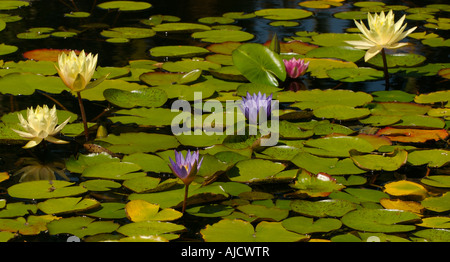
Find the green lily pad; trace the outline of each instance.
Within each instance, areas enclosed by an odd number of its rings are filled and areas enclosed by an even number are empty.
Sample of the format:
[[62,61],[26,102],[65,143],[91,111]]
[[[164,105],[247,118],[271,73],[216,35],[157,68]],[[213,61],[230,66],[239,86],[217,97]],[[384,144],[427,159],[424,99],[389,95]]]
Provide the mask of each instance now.
[[261,16],[267,19],[274,20],[293,20],[302,19],[313,15],[313,13],[312,12],[301,9],[289,8],[275,8],[271,9],[263,9],[255,11],[256,16]]
[[432,104],[440,102],[445,102],[450,101],[450,91],[448,90],[444,90],[446,91],[439,91],[433,92],[426,94],[421,94],[415,97],[414,100],[416,103],[423,104]]
[[126,218],[125,208],[125,204],[123,203],[107,202],[103,202],[105,203],[101,203],[100,207],[94,211],[85,212],[86,215],[92,217],[107,219],[119,219]]
[[30,95],[34,93],[36,89],[44,91],[49,93],[58,94],[67,89],[59,77],[47,77],[30,73],[15,73],[6,75],[0,79],[0,84],[2,87],[1,94],[24,95]]
[[75,183],[60,180],[54,181],[41,180],[39,181],[33,181],[16,184],[8,188],[8,194],[12,197],[18,198],[33,199],[43,199],[61,197],[78,195],[87,192],[87,191],[84,187],[72,185]]
[[150,8],[152,5],[149,3],[138,1],[109,1],[97,5],[97,7],[101,8],[102,9],[117,9],[120,11],[135,11],[144,10]]
[[112,89],[106,89],[103,93],[103,95],[107,101],[124,108],[131,108],[136,106],[157,107],[162,106],[167,100],[167,94],[163,90],[156,88],[144,88],[142,89],[129,91],[116,89],[110,88]]
[[231,18],[227,17],[203,17],[198,19],[198,22],[206,24],[230,24],[235,22],[235,20]]
[[[322,46],[351,46],[345,42],[348,41],[360,41],[361,39],[359,34],[335,33],[322,33],[324,34],[319,34],[311,36],[312,40],[314,40],[310,43],[317,45]],[[367,18],[367,13],[365,13],[365,18]]]
[[314,132],[311,130],[302,130],[299,126],[298,124],[283,120],[283,121],[279,122],[279,129],[280,135],[282,138],[291,139],[299,139],[308,138],[314,135]]
[[294,200],[290,203],[292,210],[303,215],[317,217],[327,217],[325,216],[341,217],[352,210],[356,209],[356,205],[348,201],[342,200],[335,200],[330,199],[326,200],[317,201],[299,200]]
[[362,174],[366,172],[356,166],[350,158],[345,158],[341,160],[338,158],[319,157],[306,152],[301,152],[290,161],[300,168],[303,168],[312,173],[316,174],[322,172],[332,175]]
[[174,33],[183,32],[192,32],[201,31],[212,30],[209,26],[201,24],[193,23],[188,23],[176,22],[174,23],[165,23],[159,24],[154,27],[153,28],[154,31],[159,32],[176,32]]
[[19,47],[11,45],[7,45],[2,43],[1,45],[0,43],[0,55],[4,55],[13,53],[17,51]]
[[376,209],[370,209],[364,208],[362,209],[355,210],[343,216],[341,220],[343,224],[349,227],[357,230],[375,232],[383,232],[387,233],[398,232],[405,232],[414,230],[416,227],[413,225],[408,225],[404,223],[413,223],[421,219],[418,215],[408,212],[396,210]]
[[250,216],[255,216],[259,218],[264,220],[275,221],[280,221],[286,218],[287,218],[288,214],[289,214],[289,210],[277,208],[278,207],[268,207],[261,205],[250,204],[246,205],[242,205],[237,207],[237,209],[249,215]]
[[450,151],[442,149],[432,149],[428,150],[418,150],[411,152],[408,156],[408,163],[412,164],[413,165],[425,165],[425,164],[429,167],[433,168],[437,168],[442,166],[450,162]]
[[450,240],[450,230],[438,229],[426,229],[413,233],[414,235],[423,239],[427,242],[449,242]]
[[222,219],[222,220],[212,225],[208,225],[200,231],[204,240],[207,242],[292,242],[299,241],[303,239],[307,239],[307,236],[297,234],[284,229],[280,222],[265,222],[267,221],[260,222],[254,229],[250,222],[245,221],[238,219],[231,220],[229,219]]
[[176,138],[172,136],[162,134],[148,133],[124,133],[117,136],[110,134],[107,138],[99,139],[99,140],[112,144],[107,148],[113,152],[118,153],[130,154],[140,152],[154,152],[160,150],[172,148],[176,148],[179,144]]
[[278,173],[285,169],[286,166],[284,164],[261,159],[250,159],[248,160],[243,160],[239,162],[235,165],[236,169],[231,169],[228,173],[229,178],[233,181],[238,182],[250,182],[263,181],[270,178],[274,176]]
[[86,178],[98,178],[118,180],[124,180],[131,179],[136,177],[145,176],[146,174],[142,172],[135,172],[141,169],[139,165],[133,163],[123,162],[115,162],[111,163],[103,163],[95,165],[88,167],[83,171],[82,176]]
[[431,176],[428,176],[421,179],[421,183],[431,186],[436,187],[450,188],[450,178],[449,176],[441,175],[435,175]]
[[[297,107],[303,110],[306,109],[315,109],[323,106],[334,105],[341,105],[351,107],[355,107],[364,105],[372,101],[373,97],[369,94],[362,92],[354,92],[350,90],[334,90],[330,89],[326,90],[314,89],[313,90],[303,91],[299,91],[293,94],[286,94],[291,100],[285,102],[293,101],[298,102],[291,105],[291,107]],[[280,93],[277,98],[284,101],[284,96]]]
[[376,104],[370,109],[372,116],[377,116],[381,115],[386,116],[402,116],[409,115],[423,115],[427,113],[432,107],[411,103],[389,102],[381,102]]
[[367,19],[367,12],[363,11],[346,11],[342,12],[335,13],[332,15],[336,18],[342,19],[357,20]]
[[379,170],[390,171],[394,171],[398,169],[405,164],[407,160],[408,154],[406,150],[401,149],[399,150],[395,150],[393,154],[384,155],[372,154],[362,154],[355,152],[351,152],[351,158],[356,165],[362,169],[369,170],[374,170],[381,171]]
[[450,228],[450,218],[448,217],[430,217],[422,219],[422,223],[418,224],[416,224],[417,226],[433,228]]
[[250,33],[244,31],[228,30],[208,30],[210,31],[205,31],[193,33],[191,37],[195,39],[200,39],[205,42],[214,43],[222,43],[230,41],[238,42],[242,42],[250,40],[254,38],[254,35]]
[[95,219],[87,217],[70,217],[68,218],[64,218],[57,220],[55,220],[47,224],[47,226],[50,235],[55,235],[65,233],[71,234],[76,236],[82,238],[88,235],[94,235],[102,233],[110,233],[116,230],[120,226],[112,221],[95,221]]
[[300,216],[291,217],[286,219],[282,222],[283,227],[291,231],[302,234],[307,234],[319,232],[328,232],[339,229],[342,225],[340,220],[332,218],[320,218],[315,221],[311,218]]
[[160,46],[154,47],[150,49],[150,55],[156,57],[190,57],[203,55],[209,53],[209,50],[206,49],[201,47],[193,46],[186,46],[181,45],[177,46]]
[[344,82],[357,82],[364,81],[375,80],[379,79],[383,77],[383,72],[372,68],[366,68],[361,67],[357,68],[336,68],[328,70],[327,73],[332,79]]
[[268,48],[262,45],[253,43],[243,44],[233,51],[233,61],[235,65],[244,76],[251,82],[261,84],[272,86],[278,86],[278,80],[284,81],[286,77],[286,72],[284,64],[279,56]]
[[221,217],[230,215],[234,210],[232,207],[218,204],[209,204],[211,205],[200,206],[196,206],[188,209],[185,211],[191,215],[192,215],[200,217]]
[[255,156],[262,158],[266,158],[272,160],[290,160],[296,156],[298,152],[302,151],[298,148],[291,146],[283,145],[279,145],[281,146],[277,146],[269,147],[260,153],[262,154],[258,154]]
[[449,210],[450,210],[450,193],[448,192],[446,193],[445,193],[441,196],[434,197],[430,197],[426,198],[421,202],[422,206],[429,210],[431,210],[437,212],[445,212]]
[[37,235],[41,232],[47,230],[47,223],[56,219],[58,219],[58,217],[50,215],[45,215],[41,216],[29,215],[25,221],[25,217],[21,217],[14,219],[0,219],[0,229],[3,232],[9,232],[18,233],[22,235]]
[[22,216],[26,215],[30,213],[36,213],[37,211],[37,206],[33,204],[26,204],[22,202],[19,202],[15,203],[8,203],[5,208],[0,211],[0,217],[3,218],[15,217]]
[[[201,61],[193,59],[194,60],[185,60],[174,62],[168,62],[164,63],[162,68],[167,71],[172,72],[190,72],[195,69],[199,69],[207,71],[220,69],[221,65],[207,61]],[[192,82],[194,81],[189,81]]]
[[57,214],[77,212],[84,211],[100,206],[100,202],[94,199],[87,198],[83,199],[80,197],[63,197],[65,198],[49,199],[43,202],[38,203],[38,208],[42,211],[47,214]]
[[412,94],[399,90],[392,90],[388,91],[376,91],[370,94],[374,95],[373,100],[377,102],[409,102],[413,101],[416,95]]
[[330,194],[330,198],[338,200],[346,200],[348,201],[357,204],[370,202],[368,203],[379,203],[381,199],[385,198],[389,198],[388,194],[378,190],[369,189],[365,188],[347,188],[343,190],[345,191],[337,191],[333,192]]
[[162,159],[158,156],[149,154],[140,153],[137,153],[133,154],[124,156],[123,161],[125,162],[129,162],[134,163],[139,165],[143,171],[147,172],[164,173],[170,173],[171,171],[169,167],[168,168],[168,163]]
[[[146,176],[141,176],[143,177],[139,177],[127,180],[123,182],[123,186],[137,193],[148,192],[150,192],[156,190],[159,185],[160,187],[162,183],[160,184],[161,179],[159,178],[152,177]],[[168,186],[174,184],[173,181],[167,181],[166,185]]]
[[363,118],[370,115],[370,110],[366,108],[355,108],[350,106],[344,105],[328,105],[326,106],[322,106],[314,109],[313,112],[314,116],[321,118],[326,118],[340,120],[351,120],[356,119]]
[[292,188],[299,189],[294,193],[299,194],[306,194],[311,197],[326,197],[332,192],[336,190],[340,190],[345,187],[341,184],[337,183],[335,179],[328,175],[324,173],[319,173],[316,175],[311,174],[304,170],[299,174],[298,173],[297,179],[293,185],[291,185]]
[[79,154],[77,158],[73,156],[66,160],[65,165],[66,165],[66,169],[74,173],[82,173],[87,167],[103,163],[110,162],[120,162],[119,158],[112,157],[112,156],[106,153],[101,153],[97,154],[93,153],[95,154],[82,155],[84,154]]
[[[426,60],[426,57],[416,54],[407,54],[399,53],[401,54],[396,54],[386,55],[386,58],[388,67],[394,67],[405,66],[409,67],[416,66],[420,64]],[[376,55],[376,56],[369,60],[368,63],[375,66],[382,68],[383,67],[383,63],[381,55]]]
[[108,191],[114,188],[120,188],[121,186],[121,184],[113,181],[101,179],[91,179],[93,180],[88,180],[84,182],[80,183],[80,186],[85,187],[87,190],[92,191],[98,191],[96,192],[104,191]]
[[355,150],[368,153],[372,152],[374,149],[373,145],[366,140],[362,138],[353,136],[349,136],[335,135],[337,136],[332,136],[315,139],[306,140],[305,144],[304,151],[313,154],[321,156],[336,157],[346,157],[350,156],[350,151]]
[[151,37],[155,35],[155,31],[151,29],[146,28],[128,27],[118,27],[114,28],[110,28],[112,29],[102,31],[100,34],[105,37],[110,38],[115,38],[134,39],[147,38]]
[[75,18],[86,18],[90,16],[90,13],[86,12],[82,12],[81,11],[77,12],[72,12],[64,14],[64,17]]
[[116,111],[117,116],[108,117],[112,122],[126,124],[133,123],[144,126],[155,126],[159,127],[164,126],[170,126],[173,120],[176,116],[180,114],[179,112],[173,112],[169,109],[165,108],[135,108],[127,110],[120,110]]
[[336,58],[348,61],[355,62],[359,60],[364,56],[365,52],[362,50],[356,49],[349,46],[324,46],[326,47],[322,47],[316,48],[311,50],[306,53],[306,57],[319,58]]

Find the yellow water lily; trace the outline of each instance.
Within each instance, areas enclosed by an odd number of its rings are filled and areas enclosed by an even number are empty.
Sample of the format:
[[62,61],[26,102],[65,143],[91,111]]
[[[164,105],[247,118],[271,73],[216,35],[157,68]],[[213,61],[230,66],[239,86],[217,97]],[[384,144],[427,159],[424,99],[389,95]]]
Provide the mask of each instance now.
[[78,92],[85,90],[87,88],[93,87],[93,85],[88,85],[95,71],[97,63],[97,55],[93,56],[92,53],[86,55],[83,49],[78,56],[73,50],[68,54],[62,52],[58,57],[58,66],[55,66],[58,73],[60,77],[63,81],[66,86],[73,91]]
[[405,15],[396,22],[394,20],[394,15],[391,9],[386,16],[383,11],[379,15],[375,13],[372,15],[368,12],[368,23],[370,30],[366,27],[362,21],[359,23],[355,20],[356,27],[364,34],[361,35],[362,41],[345,41],[358,49],[368,50],[364,58],[366,62],[380,52],[383,48],[390,49],[396,49],[407,45],[409,43],[400,43],[398,42],[414,31],[417,27],[414,27],[404,32],[407,25],[406,23],[403,25],[406,16]]
[[31,140],[22,148],[31,148],[39,144],[42,140],[46,140],[53,143],[61,144],[68,143],[67,141],[57,139],[57,138],[52,137],[60,132],[69,121],[70,117],[58,126],[57,127],[58,119],[56,112],[56,108],[54,105],[52,109],[49,109],[47,105],[43,105],[43,107],[37,106],[36,110],[33,110],[33,107],[27,109],[27,120],[25,120],[22,114],[18,114],[20,124],[26,132],[13,129],[12,130],[19,134],[22,137]]

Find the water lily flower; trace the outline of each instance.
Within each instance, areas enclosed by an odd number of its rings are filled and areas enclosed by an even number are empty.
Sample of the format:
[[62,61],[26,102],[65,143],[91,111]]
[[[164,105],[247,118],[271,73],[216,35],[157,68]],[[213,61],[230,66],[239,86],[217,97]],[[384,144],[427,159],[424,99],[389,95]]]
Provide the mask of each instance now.
[[80,53],[78,57],[73,50],[68,54],[62,52],[58,57],[58,66],[55,66],[58,73],[60,77],[63,81],[66,86],[73,91],[78,92],[85,90],[86,88],[90,88],[94,86],[94,82],[90,85],[89,83],[95,71],[97,63],[97,55],[93,56],[90,52],[87,56],[83,49]]
[[175,151],[175,162],[169,156],[170,164],[169,166],[175,175],[181,179],[185,185],[185,191],[183,204],[182,209],[182,213],[184,213],[186,207],[188,192],[188,188],[190,184],[194,179],[194,178],[201,166],[203,158],[199,160],[199,151],[194,152],[191,154],[189,149],[185,158],[183,156],[181,152]]
[[394,15],[391,9],[386,16],[383,11],[379,15],[375,13],[372,15],[368,12],[368,23],[370,30],[366,27],[362,21],[358,22],[354,20],[357,27],[364,35],[361,35],[362,41],[345,41],[358,49],[368,50],[364,58],[366,62],[380,52],[383,48],[390,49],[396,49],[407,45],[409,43],[399,43],[399,41],[406,37],[416,29],[416,26],[404,32],[407,25],[406,23],[403,25],[406,16],[404,15],[401,19],[396,22],[394,20]]
[[200,168],[203,160],[203,158],[199,160],[199,151],[194,152],[191,154],[189,149],[185,158],[183,156],[181,152],[175,151],[175,162],[169,157],[171,164],[169,166],[175,175],[181,179],[185,185],[189,185],[193,180],[195,176]]
[[272,94],[266,97],[266,94],[262,95],[260,91],[258,94],[253,93],[255,94],[251,95],[247,91],[247,96],[242,98],[241,104],[239,106],[242,112],[245,116],[250,122],[251,123],[255,124],[258,116],[261,109],[265,111],[267,114],[267,116],[270,116],[272,107],[271,103],[272,99]]
[[37,106],[36,110],[33,110],[33,107],[27,109],[27,120],[20,114],[18,114],[20,125],[24,128],[26,132],[13,129],[12,130],[19,134],[22,138],[32,139],[22,148],[31,148],[39,144],[42,140],[46,140],[53,143],[61,144],[68,143],[67,141],[57,139],[52,137],[61,131],[70,119],[70,117],[57,127],[58,119],[56,113],[56,109],[55,105],[50,111],[47,105],[43,105],[43,107]]
[[293,58],[289,60],[283,59],[287,73],[289,77],[294,79],[299,77],[305,74],[307,69],[309,65],[309,61],[305,63],[304,59],[297,59]]

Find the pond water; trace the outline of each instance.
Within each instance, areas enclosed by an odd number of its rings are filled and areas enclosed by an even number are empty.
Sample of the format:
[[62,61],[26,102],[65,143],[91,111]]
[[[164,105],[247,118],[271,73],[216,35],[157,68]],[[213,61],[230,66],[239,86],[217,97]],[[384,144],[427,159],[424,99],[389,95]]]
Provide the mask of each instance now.
[[[196,0],[133,1],[120,5],[118,1],[46,1],[34,0],[0,4],[0,40],[1,67],[0,72],[0,184],[3,193],[0,199],[0,241],[66,241],[72,235],[84,241],[135,241],[284,242],[307,241],[357,242],[450,241],[450,180],[448,140],[450,92],[448,88],[449,68],[449,5],[442,1],[288,1],[230,1]],[[214,117],[215,127],[227,128],[229,114],[211,113],[202,102],[240,101],[246,94],[260,91],[279,101],[279,138],[273,146],[261,146],[261,136],[224,134],[174,135],[171,121],[181,113],[170,110],[176,100],[188,100],[193,109],[203,109],[201,121],[192,124],[206,125],[205,119]],[[394,9],[395,21],[406,14],[407,29],[417,26],[416,30],[404,40],[409,46],[387,51],[390,86],[386,91],[381,54],[366,62],[363,51],[355,49],[345,42],[359,33],[353,19],[367,21],[367,12],[385,12]],[[108,78],[94,88],[81,92],[90,129],[89,142],[85,141],[79,105],[76,96],[61,81],[54,66],[56,56],[62,49],[84,51],[99,55],[95,80],[109,73]],[[249,56],[268,52],[275,35],[280,42],[281,52],[276,59],[303,58],[310,63],[307,72],[299,79],[278,80],[276,86],[258,83],[246,76],[235,64],[238,49]],[[20,129],[18,111],[26,117],[26,108],[56,104],[59,125],[70,116],[70,121],[57,137],[71,143],[53,144],[45,141],[29,150],[22,147],[28,142],[10,129]],[[174,159],[174,148],[178,151],[199,150],[203,161],[197,177],[190,186],[186,212],[181,214],[185,185],[169,169],[169,157]],[[199,68],[196,77],[182,77]],[[201,103],[197,102],[195,92],[200,92]]]

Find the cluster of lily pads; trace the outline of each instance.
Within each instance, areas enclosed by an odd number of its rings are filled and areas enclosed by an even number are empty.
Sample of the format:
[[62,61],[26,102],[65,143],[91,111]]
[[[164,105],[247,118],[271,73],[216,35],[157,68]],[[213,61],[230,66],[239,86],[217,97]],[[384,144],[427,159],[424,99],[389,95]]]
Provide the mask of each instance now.
[[[367,61],[371,68],[360,66],[365,52],[354,48],[345,41],[361,41],[360,34],[301,32],[281,42],[276,38],[266,44],[248,43],[254,36],[235,25],[223,27],[240,19],[264,19],[293,22],[312,16],[314,10],[341,6],[343,1],[304,1],[295,9],[262,9],[250,14],[228,13],[220,17],[206,17],[195,23],[184,23],[163,15],[154,15],[144,21],[140,30],[123,27],[105,29],[100,35],[118,45],[141,37],[148,38],[160,33],[188,35],[202,44],[197,46],[184,45],[151,47],[148,54],[154,59],[131,60],[125,67],[99,66],[93,75],[99,85],[82,91],[84,103],[102,103],[111,105],[100,117],[103,121],[77,121],[78,115],[63,109],[56,110],[58,125],[64,124],[61,137],[75,145],[88,127],[92,141],[83,144],[86,151],[79,150],[63,161],[26,159],[16,173],[23,178],[20,183],[10,183],[7,188],[8,198],[0,201],[0,240],[7,241],[22,236],[38,235],[45,231],[51,236],[76,236],[85,241],[173,241],[193,238],[210,241],[366,241],[376,236],[381,241],[449,241],[450,181],[446,165],[450,162],[448,139],[450,90],[413,94],[398,90],[367,92],[334,89],[305,88],[303,82],[315,78],[344,82],[356,82],[383,79],[382,58],[380,54]],[[179,99],[194,102],[196,92],[201,92],[203,102],[211,101],[241,100],[243,96],[260,92],[280,102],[279,141],[276,146],[264,147],[259,145],[260,136],[243,136],[222,134],[174,135],[170,132],[173,119],[181,113],[170,109],[172,102]],[[33,50],[23,55],[34,60],[4,62],[0,71],[0,93],[27,96],[39,91],[56,99],[68,86],[57,75],[62,67],[55,67],[55,57],[65,50]],[[404,53],[387,55],[389,73],[405,77],[413,74],[424,76],[440,74],[445,81],[450,63],[426,63],[426,56]],[[24,138],[11,129],[21,129],[18,114],[27,116],[26,110],[2,115],[0,125],[2,143],[24,143]],[[422,10],[410,11],[406,19],[427,18],[427,28],[434,24],[444,31],[446,19],[435,16],[450,9],[448,5],[429,5]],[[354,3],[361,11],[333,14],[342,19],[366,19],[368,12],[399,11],[401,6],[386,6],[380,2]],[[111,1],[97,5],[103,9],[111,8],[125,11],[134,5],[145,11],[151,4],[134,1]],[[196,150],[194,175],[188,179],[180,173],[191,170],[178,154],[189,155],[189,150]],[[186,222],[197,218],[212,218],[196,232],[190,232]],[[439,38],[437,33],[419,32],[415,37],[426,39]],[[289,63],[301,58],[303,70],[290,70]],[[215,118],[215,126],[226,128],[226,114]],[[12,182],[7,170],[0,170],[1,183]],[[70,13],[67,18],[89,17],[89,13]],[[200,105],[203,109],[202,120],[215,115]],[[34,153],[43,153],[37,146]]]

